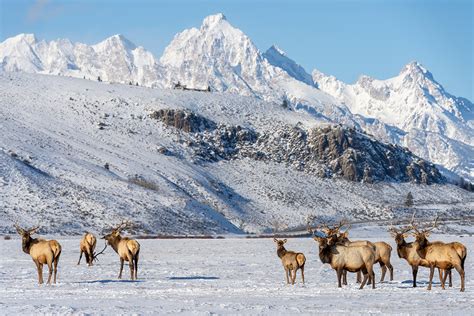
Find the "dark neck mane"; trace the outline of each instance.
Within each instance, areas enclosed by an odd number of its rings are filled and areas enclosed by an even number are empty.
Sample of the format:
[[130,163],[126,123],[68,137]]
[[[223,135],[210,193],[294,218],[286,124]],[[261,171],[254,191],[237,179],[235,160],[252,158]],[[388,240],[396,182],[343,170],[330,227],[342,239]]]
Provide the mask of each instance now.
[[114,251],[118,253],[118,245],[120,241],[123,238],[119,235],[116,237],[112,238],[108,241],[110,245],[114,250]]
[[331,247],[327,245],[323,248],[320,248],[319,252],[319,256],[322,263],[330,263],[331,261]]
[[33,238],[29,237],[29,238],[25,240],[24,238],[22,241],[22,249],[25,253],[29,254],[30,252],[31,247],[35,244],[39,242],[39,239],[35,238]]
[[282,258],[287,252],[287,250],[283,247],[285,246],[280,246],[282,247],[278,247],[277,250],[277,254],[279,258]]

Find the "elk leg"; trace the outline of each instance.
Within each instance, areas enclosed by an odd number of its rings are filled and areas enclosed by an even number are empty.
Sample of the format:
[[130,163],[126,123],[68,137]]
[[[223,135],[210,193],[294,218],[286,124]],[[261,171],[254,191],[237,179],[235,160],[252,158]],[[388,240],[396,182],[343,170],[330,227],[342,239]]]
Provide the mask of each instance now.
[[57,270],[58,263],[60,255],[60,253],[59,253],[54,260],[54,284],[56,284]]
[[383,282],[384,280],[387,269],[386,265],[384,263],[380,262],[380,264],[382,272],[380,282]]
[[447,274],[446,270],[443,270],[439,268],[438,267],[439,277],[443,291],[445,288],[445,282],[446,278],[445,278]]
[[429,284],[427,289],[430,290],[431,290],[432,285],[432,281],[434,274],[434,268],[435,268],[433,264],[431,264],[430,267],[430,273]]
[[48,279],[47,284],[50,285],[51,285],[51,280],[53,272],[53,269],[52,260],[47,262],[48,268]]
[[292,270],[292,285],[296,284],[295,283],[297,270],[296,268]]
[[302,280],[303,284],[305,284],[304,275],[304,266],[301,267],[301,272]]
[[78,265],[79,265],[82,258],[83,252],[81,249],[80,254],[79,260],[77,264]]
[[122,274],[124,263],[124,259],[120,258],[120,270],[119,274],[118,279],[121,279],[122,278]]
[[450,269],[448,270],[449,276],[449,287],[452,287],[452,269]]
[[285,268],[285,275],[287,284],[289,284],[289,270],[286,266]]
[[39,284],[43,284],[42,269],[42,263],[41,265],[38,261],[34,260],[33,260],[37,268],[38,278],[38,282]]
[[463,292],[465,291],[465,272],[461,265],[456,265],[455,268],[459,274],[461,278],[461,287],[460,291]]
[[413,287],[417,287],[416,280],[418,270],[418,266],[412,266],[413,282]]
[[388,268],[390,272],[390,281],[393,281],[393,267],[389,261],[386,265]]
[[135,280],[137,280],[137,276],[138,266],[139,253],[137,253],[134,260],[135,266]]
[[347,270],[344,270],[343,273],[343,284],[346,285],[347,285]]
[[342,287],[341,282],[342,275],[343,273],[343,269],[339,268],[338,267],[337,271],[338,287],[340,288]]
[[368,273],[367,269],[364,268],[363,275],[363,279],[362,281],[359,289],[363,289],[363,288],[365,285],[369,277],[369,273]]
[[361,283],[361,272],[359,271],[357,271],[357,276],[356,283]]
[[134,280],[134,266],[132,257],[129,257],[129,267],[131,276],[131,280]]

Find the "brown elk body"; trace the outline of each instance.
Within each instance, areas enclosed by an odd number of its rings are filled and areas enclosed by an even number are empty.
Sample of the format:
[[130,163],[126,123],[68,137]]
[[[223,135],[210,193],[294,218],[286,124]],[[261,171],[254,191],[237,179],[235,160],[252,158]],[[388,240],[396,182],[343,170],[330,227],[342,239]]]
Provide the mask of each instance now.
[[341,287],[341,281],[344,271],[355,272],[362,271],[364,278],[360,286],[360,290],[364,287],[370,275],[371,278],[372,288],[375,288],[375,276],[373,270],[373,266],[375,262],[375,252],[373,247],[364,245],[360,246],[346,246],[332,243],[328,238],[322,237],[313,237],[319,243],[319,256],[322,263],[328,263],[337,273],[338,287]]
[[108,243],[120,257],[120,270],[118,278],[121,279],[122,275],[123,267],[125,261],[129,262],[129,266],[131,275],[131,280],[136,280],[137,278],[138,264],[140,248],[140,244],[136,240],[126,237],[122,237],[120,234],[121,230],[126,227],[128,223],[123,222],[110,233],[101,238],[108,240],[107,241]]
[[[465,277],[464,264],[467,254],[467,250],[465,246],[458,242],[447,243],[439,242],[429,242],[427,239],[432,229],[436,228],[437,221],[438,217],[437,217],[432,227],[429,229],[418,230],[416,225],[412,224],[412,227],[415,231],[414,235],[416,239],[416,249],[419,256],[425,260],[430,268],[430,275],[429,284],[427,289],[431,291],[433,277],[435,268],[442,269],[449,272],[453,268],[457,270],[461,278],[461,292],[465,291]],[[445,289],[446,273],[441,280],[442,288]]]
[[14,226],[22,238],[22,247],[23,251],[31,256],[36,266],[38,274],[38,280],[39,284],[43,284],[43,265],[47,263],[49,271],[47,284],[51,284],[52,275],[54,274],[54,278],[53,283],[56,283],[57,275],[57,268],[62,248],[60,244],[55,240],[45,240],[38,238],[33,238],[30,236],[38,231],[39,227],[37,227],[27,230],[22,229],[17,225]]
[[79,260],[77,264],[79,265],[83,254],[85,255],[86,261],[89,266],[93,265],[94,256],[94,252],[96,245],[97,241],[96,237],[92,234],[88,232],[86,232],[80,242],[80,255]]
[[284,245],[287,241],[287,239],[282,240],[278,240],[274,237],[274,241],[277,245],[277,255],[281,260],[285,271],[285,275],[287,284],[289,284],[291,278],[291,284],[295,284],[297,270],[300,269],[301,271],[302,280],[303,284],[305,283],[304,278],[304,269],[306,258],[303,253],[298,253],[291,251],[285,249]]
[[[384,242],[372,242],[364,240],[352,241],[348,239],[348,230],[344,231],[346,232],[334,236],[336,239],[336,243],[348,246],[360,246],[362,245],[374,247],[375,253],[375,263],[379,263],[382,271],[380,282],[384,282],[385,275],[388,269],[390,273],[390,280],[393,281],[393,267],[390,260],[391,256],[392,247],[388,243]],[[357,281],[360,282],[360,272],[357,275]]]
[[[429,268],[429,262],[423,259],[417,251],[418,247],[418,242],[408,242],[404,239],[408,236],[407,233],[413,229],[410,227],[405,227],[399,230],[398,230],[393,227],[389,230],[394,238],[397,245],[397,253],[400,258],[405,259],[412,268],[413,283],[413,287],[417,287],[417,274],[419,266],[425,267]],[[452,284],[451,270],[447,270],[445,275],[449,275],[450,284]],[[439,274],[440,282],[444,279],[442,270],[438,269]]]

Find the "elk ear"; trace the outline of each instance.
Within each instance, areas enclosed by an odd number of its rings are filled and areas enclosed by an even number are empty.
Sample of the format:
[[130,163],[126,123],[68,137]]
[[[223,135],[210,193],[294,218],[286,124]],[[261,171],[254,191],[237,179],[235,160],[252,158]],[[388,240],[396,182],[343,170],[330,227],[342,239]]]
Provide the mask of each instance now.
[[274,242],[278,242],[278,241],[275,237],[273,240]]
[[427,232],[424,234],[425,238],[430,236],[430,232]]
[[287,239],[285,239],[284,238],[283,243],[286,243],[287,241]]

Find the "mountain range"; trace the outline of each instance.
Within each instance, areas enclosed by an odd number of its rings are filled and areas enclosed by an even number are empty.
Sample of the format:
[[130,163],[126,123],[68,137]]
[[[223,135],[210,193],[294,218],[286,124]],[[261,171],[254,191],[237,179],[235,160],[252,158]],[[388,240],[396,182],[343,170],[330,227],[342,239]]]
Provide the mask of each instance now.
[[449,94],[427,69],[418,62],[411,62],[403,67],[398,76],[385,80],[379,80],[363,75],[353,84],[348,84],[314,69],[310,75],[282,50],[274,45],[265,52],[261,52],[246,34],[230,24],[222,13],[206,17],[199,28],[192,28],[177,34],[159,59],[144,48],[137,46],[121,35],[115,35],[95,45],[76,43],[63,39],[48,42],[37,40],[33,34],[23,34],[7,39],[0,44],[0,69],[7,72],[24,72],[57,75],[105,81],[113,83],[135,84],[155,88],[171,88],[177,82],[192,88],[203,89],[210,87],[212,91],[222,92],[252,97],[273,103],[279,108],[283,103],[288,111],[302,112],[321,122],[341,124],[364,132],[383,142],[396,144],[408,148],[417,155],[442,167],[444,174],[450,176],[456,174],[474,181],[474,105],[469,100]]

